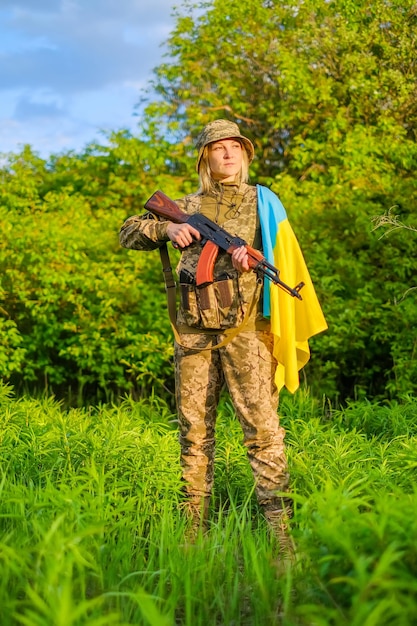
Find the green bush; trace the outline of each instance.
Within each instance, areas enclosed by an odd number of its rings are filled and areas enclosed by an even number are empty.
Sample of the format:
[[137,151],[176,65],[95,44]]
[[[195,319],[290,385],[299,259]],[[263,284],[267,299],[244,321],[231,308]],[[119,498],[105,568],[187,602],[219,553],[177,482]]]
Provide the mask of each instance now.
[[[102,191],[108,202],[84,195],[89,181],[88,172],[83,173],[84,189],[75,192],[68,180],[60,181],[62,162],[57,170],[56,189],[47,189],[54,177],[45,163],[26,151],[10,171],[3,171],[2,199],[0,213],[4,228],[0,251],[2,301],[1,316],[2,331],[0,357],[0,376],[15,383],[17,389],[27,388],[50,391],[78,402],[88,398],[110,398],[128,392],[140,397],[151,389],[162,395],[172,394],[171,355],[172,351],[162,275],[158,253],[146,255],[128,253],[118,245],[118,231],[126,216],[126,207],[108,204],[109,200],[116,203],[119,193],[114,198],[106,183]],[[77,168],[81,168],[83,160],[72,158],[72,173],[75,187]]]

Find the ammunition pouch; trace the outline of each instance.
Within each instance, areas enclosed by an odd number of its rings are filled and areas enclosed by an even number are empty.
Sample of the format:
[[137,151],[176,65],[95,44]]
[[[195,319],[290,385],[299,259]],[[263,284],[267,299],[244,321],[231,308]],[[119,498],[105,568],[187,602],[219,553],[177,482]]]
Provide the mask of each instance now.
[[243,320],[244,312],[243,300],[239,288],[239,282],[236,274],[231,272],[220,276],[213,282],[200,287],[196,287],[194,277],[186,271],[181,271],[179,280],[180,298],[181,304],[177,319],[178,323],[202,330],[223,330],[238,326]]

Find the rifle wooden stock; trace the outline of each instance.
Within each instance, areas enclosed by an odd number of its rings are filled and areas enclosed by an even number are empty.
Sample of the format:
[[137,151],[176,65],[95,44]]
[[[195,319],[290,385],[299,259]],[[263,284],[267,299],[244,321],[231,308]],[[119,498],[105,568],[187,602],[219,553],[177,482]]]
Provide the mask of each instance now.
[[185,223],[189,220],[190,216],[180,210],[177,204],[162,192],[158,190],[151,196],[145,204],[145,208],[159,216],[163,217],[172,222],[177,223]]

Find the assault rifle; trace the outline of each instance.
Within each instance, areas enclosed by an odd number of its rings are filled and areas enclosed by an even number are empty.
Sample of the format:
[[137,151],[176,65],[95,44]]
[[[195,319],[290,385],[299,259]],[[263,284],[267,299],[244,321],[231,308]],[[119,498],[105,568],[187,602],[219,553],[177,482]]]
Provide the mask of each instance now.
[[265,276],[271,281],[292,296],[302,300],[299,292],[304,285],[303,281],[293,288],[282,282],[279,276],[280,271],[267,261],[262,253],[248,245],[242,238],[230,234],[208,218],[201,214],[197,213],[189,215],[180,210],[177,204],[162,192],[157,190],[144,205],[149,211],[174,223],[187,223],[198,231],[201,236],[201,243],[204,247],[200,256],[196,273],[196,285],[199,287],[213,282],[214,265],[220,248],[230,254],[238,247],[245,246],[247,251],[249,267],[258,275]]

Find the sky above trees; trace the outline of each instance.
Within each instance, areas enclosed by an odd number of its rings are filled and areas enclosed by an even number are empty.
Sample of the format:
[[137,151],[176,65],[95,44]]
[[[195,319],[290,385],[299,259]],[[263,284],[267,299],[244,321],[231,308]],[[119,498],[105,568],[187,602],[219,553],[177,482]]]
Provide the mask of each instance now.
[[176,0],[90,0],[86,2],[82,0],[2,0],[0,7],[0,152],[16,152],[27,142],[42,156],[72,149],[78,150],[94,139],[102,136],[99,132],[135,127],[138,119],[134,115],[140,92],[148,83],[153,67],[160,63],[164,51],[163,45],[174,23],[172,12]]

